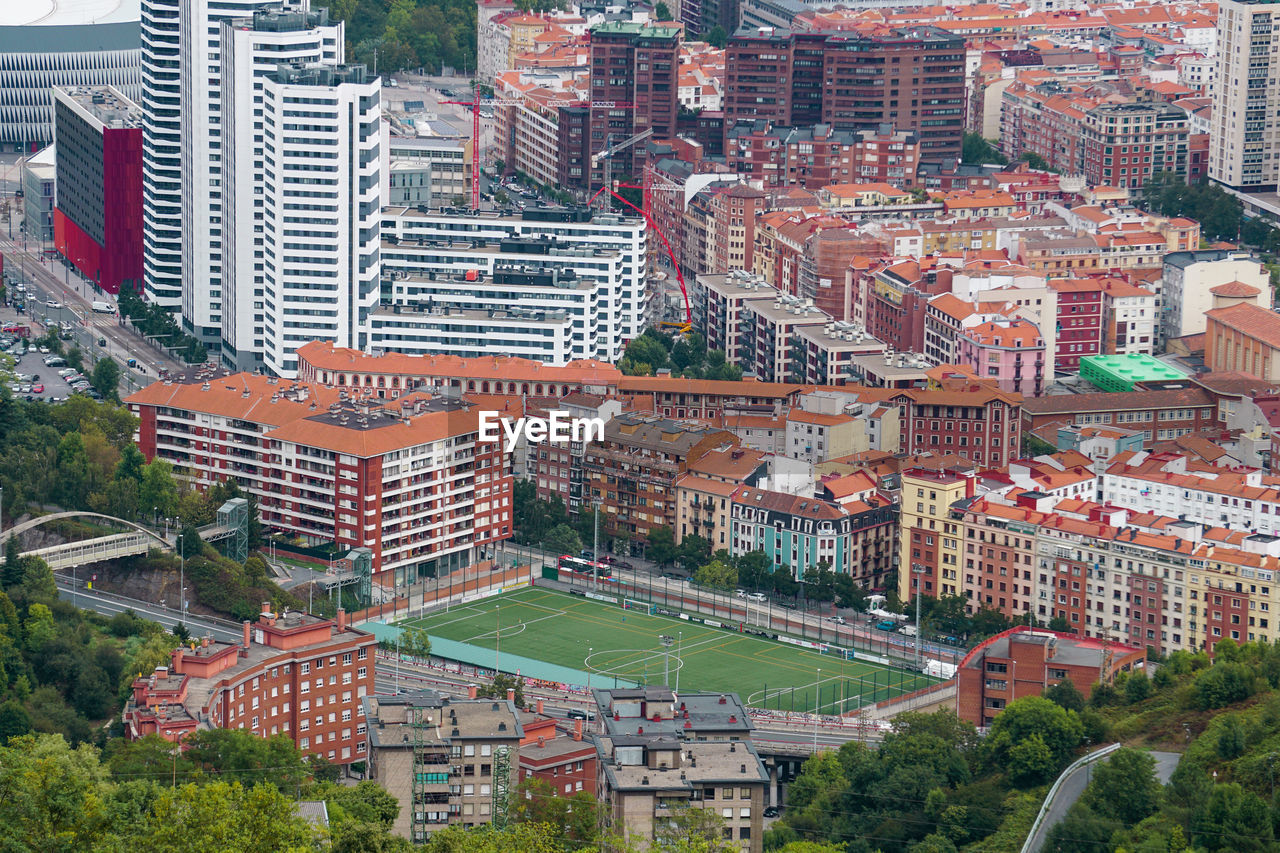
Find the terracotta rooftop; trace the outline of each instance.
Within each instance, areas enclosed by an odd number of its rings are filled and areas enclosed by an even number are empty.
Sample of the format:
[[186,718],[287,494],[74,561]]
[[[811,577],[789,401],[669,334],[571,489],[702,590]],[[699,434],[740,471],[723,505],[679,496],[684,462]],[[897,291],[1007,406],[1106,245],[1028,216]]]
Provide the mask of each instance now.
[[1215,309],[1206,313],[1206,317],[1224,326],[1275,348],[1280,348],[1280,315],[1259,306],[1249,303],[1242,303],[1228,307]]
[[1210,292],[1217,296],[1232,298],[1246,298],[1256,296],[1261,292],[1258,288],[1236,280],[1211,288]]

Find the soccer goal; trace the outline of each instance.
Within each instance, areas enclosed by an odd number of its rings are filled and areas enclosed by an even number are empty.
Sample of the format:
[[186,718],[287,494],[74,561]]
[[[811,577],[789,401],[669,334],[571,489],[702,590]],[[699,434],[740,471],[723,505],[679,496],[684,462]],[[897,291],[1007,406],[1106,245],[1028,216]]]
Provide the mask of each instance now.
[[653,615],[656,611],[656,605],[649,602],[623,598],[622,609],[635,610],[639,610],[648,614]]

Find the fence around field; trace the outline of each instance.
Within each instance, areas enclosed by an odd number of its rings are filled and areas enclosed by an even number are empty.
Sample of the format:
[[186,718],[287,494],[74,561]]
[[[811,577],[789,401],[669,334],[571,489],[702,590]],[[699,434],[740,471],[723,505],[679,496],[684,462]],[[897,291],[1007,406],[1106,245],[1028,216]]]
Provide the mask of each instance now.
[[391,622],[411,616],[420,615],[435,609],[486,598],[531,585],[532,573],[529,565],[503,567],[488,560],[446,575],[420,582],[397,592],[396,597],[352,614],[352,624],[360,624],[367,621]]

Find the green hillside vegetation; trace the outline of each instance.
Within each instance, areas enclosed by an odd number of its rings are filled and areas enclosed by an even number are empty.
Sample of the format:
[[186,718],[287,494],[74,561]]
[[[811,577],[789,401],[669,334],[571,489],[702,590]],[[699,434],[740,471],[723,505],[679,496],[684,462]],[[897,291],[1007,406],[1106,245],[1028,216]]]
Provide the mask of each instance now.
[[[476,68],[477,8],[475,3],[464,0],[321,0],[313,4],[313,8],[328,8],[332,18],[346,23],[347,61],[366,64],[382,73],[422,68],[427,74],[440,74],[445,66],[453,68],[460,74],[473,74]],[[540,8],[552,8],[555,4],[541,3]]]
[[[1072,759],[1101,744],[1119,741],[1127,746],[1092,769],[1090,784],[1065,821],[1053,830],[1045,849],[1059,853],[1280,852],[1280,803],[1275,789],[1280,760],[1280,648],[1262,643],[1237,644],[1225,639],[1216,646],[1216,656],[1178,652],[1153,663],[1153,677],[1143,671],[1119,676],[1114,685],[1096,686],[1089,702],[1069,683],[1048,688],[1044,696],[1019,699],[998,716],[985,738],[950,713],[900,715],[879,751],[854,742],[810,759],[792,788],[784,818],[765,836],[765,850],[779,850],[796,841],[828,842],[849,853],[1018,853],[1049,784]],[[1185,753],[1168,786],[1158,784],[1147,748]]]

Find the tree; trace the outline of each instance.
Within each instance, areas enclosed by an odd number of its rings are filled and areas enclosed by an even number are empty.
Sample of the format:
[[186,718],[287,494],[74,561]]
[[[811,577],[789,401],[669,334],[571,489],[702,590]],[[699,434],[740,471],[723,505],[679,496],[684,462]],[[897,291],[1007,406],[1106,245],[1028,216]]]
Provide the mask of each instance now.
[[1245,790],[1237,783],[1213,785],[1207,802],[1201,805],[1192,820],[1193,842],[1209,851],[1230,851],[1234,853],[1250,853],[1270,850],[1273,837],[1273,828],[1269,812],[1264,802],[1255,793]]
[[681,567],[687,570],[692,571],[706,563],[711,556],[711,543],[703,537],[695,534],[691,534],[683,537],[677,551],[676,560]]
[[648,559],[654,562],[659,566],[665,566],[671,564],[677,553],[671,528],[663,525],[651,529],[647,540],[645,553]]
[[559,831],[558,841],[565,846],[582,847],[593,845],[597,837],[600,809],[595,797],[586,791],[578,792],[571,796],[560,796],[554,787],[543,779],[527,778],[516,787],[510,799],[515,820],[521,822],[545,824]]
[[164,517],[172,516],[176,511],[178,502],[178,488],[172,474],[172,466],[164,459],[156,457],[144,467],[138,497],[140,510],[144,515],[155,512]]
[[659,0],[655,7],[655,16],[658,21],[671,21],[673,18],[669,6],[663,0]]
[[1151,683],[1144,670],[1137,670],[1128,675],[1124,686],[1126,702],[1130,704],[1135,704],[1143,701],[1151,695]]
[[665,821],[655,821],[653,833],[655,846],[659,849],[686,849],[694,846],[701,851],[724,851],[737,850],[737,846],[722,839],[723,819],[718,812],[711,809],[678,806],[671,808]]
[[583,549],[582,541],[575,530],[566,524],[559,524],[548,532],[545,538],[546,547],[556,553],[576,556],[580,554]]
[[1085,704],[1084,697],[1069,678],[1065,678],[1045,689],[1043,693],[1044,697],[1065,709],[1079,713],[1084,710]]
[[117,395],[121,374],[120,367],[114,359],[108,356],[100,359],[96,362],[89,378],[90,383],[106,400],[119,400]]
[[770,565],[768,556],[763,550],[754,550],[738,557],[736,561],[738,569],[738,583],[744,587],[753,589],[766,588],[772,588]]
[[67,352],[65,356],[68,366],[79,371],[83,369],[83,353],[77,346],[73,346]]
[[1068,811],[1065,818],[1050,830],[1044,849],[1066,853],[1089,853],[1102,850],[1113,850],[1110,839],[1122,826],[1118,821],[1107,819],[1096,814],[1083,803],[1078,803]]
[[1091,771],[1092,779],[1085,793],[1084,800],[1099,816],[1119,821],[1129,827],[1136,824],[1157,810],[1161,802],[1162,787],[1155,775],[1155,760],[1147,753],[1123,747],[1114,753],[1104,762],[1095,765]]
[[706,41],[714,47],[722,49],[726,46],[728,37],[724,27],[717,25],[706,35]]
[[150,809],[138,826],[128,828],[129,846],[144,850],[183,850],[192,853],[219,853],[230,850],[268,850],[300,853],[314,849],[314,831],[309,823],[297,814],[293,801],[271,785],[261,784],[248,788],[238,782],[215,782],[201,786],[188,784],[175,789],[157,788]]
[[714,560],[698,569],[693,576],[695,581],[700,585],[723,590],[732,589],[737,584],[738,576],[736,568],[731,564],[718,560]]
[[1035,152],[1028,151],[1023,153],[1019,160],[1026,163],[1033,169],[1040,171],[1052,171],[1049,162],[1041,155]]
[[62,735],[21,736],[0,747],[0,826],[4,827],[5,846],[15,850],[93,850],[106,827],[106,816],[98,791],[106,775],[99,763],[96,750],[86,744],[72,749]]
[[406,627],[401,630],[400,639],[400,652],[425,660],[429,658],[431,646],[430,638],[426,629],[419,627]]
[[971,165],[983,165],[987,164],[1006,165],[1008,161],[991,142],[987,140],[979,133],[966,132],[963,137],[962,162]]
[[505,700],[509,691],[514,691],[514,701],[517,708],[524,707],[523,686],[523,679],[510,675],[499,673],[490,684],[479,686],[477,693],[478,698],[489,698]]
[[204,544],[197,527],[190,524],[184,524],[181,530],[178,542],[180,555],[184,558],[189,560],[193,557],[200,555],[204,548]]
[[[1065,709],[1043,697],[1031,696],[1013,701],[996,717],[991,727],[985,746],[996,767],[1007,767],[1016,755],[1024,772],[1023,781],[1030,784],[1045,780],[1063,765],[1082,740],[1083,728],[1076,713]],[[1024,746],[1015,753],[1015,748],[1028,743],[1034,737],[1038,737],[1048,751],[1048,763],[1041,761],[1043,754],[1038,746]]]

